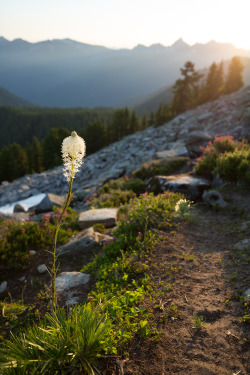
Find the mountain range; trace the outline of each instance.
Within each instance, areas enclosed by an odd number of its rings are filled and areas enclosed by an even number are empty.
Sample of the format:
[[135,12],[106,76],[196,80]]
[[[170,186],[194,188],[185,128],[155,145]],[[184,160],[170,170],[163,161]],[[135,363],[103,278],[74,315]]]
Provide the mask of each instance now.
[[[92,108],[98,106],[123,107],[127,105],[134,106],[155,92],[163,92],[166,86],[171,86],[180,76],[180,69],[187,60],[194,62],[196,69],[204,69],[212,63],[230,59],[234,56],[250,57],[250,51],[238,49],[231,44],[212,41],[205,44],[197,44],[190,46],[180,39],[171,46],[164,46],[160,44],[155,44],[148,47],[139,45],[132,49],[112,49],[101,46],[95,46],[74,41],[70,39],[56,40],[51,40],[35,43],[30,43],[21,39],[10,41],[0,36],[0,85],[14,94],[35,105],[51,107],[78,107],[82,106]],[[250,76],[247,72],[247,84]]]

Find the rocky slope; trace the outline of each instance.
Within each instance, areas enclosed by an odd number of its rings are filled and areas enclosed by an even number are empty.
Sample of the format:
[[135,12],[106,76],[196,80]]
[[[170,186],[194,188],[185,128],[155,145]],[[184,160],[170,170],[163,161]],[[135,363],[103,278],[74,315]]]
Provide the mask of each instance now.
[[[195,159],[199,154],[199,144],[205,144],[215,136],[232,135],[237,139],[245,138],[250,141],[250,87],[248,86],[233,94],[221,97],[216,101],[208,103],[182,114],[160,127],[150,127],[140,132],[126,137],[122,140],[111,145],[86,158],[81,170],[76,177],[73,188],[76,200],[84,202],[93,193],[109,179],[129,174],[143,163],[158,157],[164,157],[164,150],[167,156],[188,156]],[[3,182],[0,186],[0,207],[41,193],[53,193],[61,196],[66,194],[68,187],[62,172],[62,166],[39,174],[27,175],[11,183]]]

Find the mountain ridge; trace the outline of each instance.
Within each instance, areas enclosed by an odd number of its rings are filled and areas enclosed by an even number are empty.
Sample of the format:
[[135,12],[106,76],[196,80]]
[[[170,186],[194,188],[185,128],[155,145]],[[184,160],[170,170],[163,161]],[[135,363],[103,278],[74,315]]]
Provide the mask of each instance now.
[[164,46],[160,44],[154,44],[148,47],[139,45],[132,49],[112,49],[102,46],[97,46],[66,39],[59,39],[43,41],[36,43],[27,42],[21,39],[16,39],[11,42],[1,36],[0,41],[1,60],[0,65],[0,85],[5,88],[28,101],[32,101],[35,105],[51,107],[77,107],[82,106],[92,108],[98,106],[118,107],[126,105],[131,99],[146,95],[158,90],[163,86],[172,85],[179,76],[180,69],[188,59],[193,61],[198,69],[206,67],[213,62],[231,58],[236,55],[250,56],[250,51],[238,49],[232,45],[215,42],[190,46],[181,39],[177,41],[171,46]]

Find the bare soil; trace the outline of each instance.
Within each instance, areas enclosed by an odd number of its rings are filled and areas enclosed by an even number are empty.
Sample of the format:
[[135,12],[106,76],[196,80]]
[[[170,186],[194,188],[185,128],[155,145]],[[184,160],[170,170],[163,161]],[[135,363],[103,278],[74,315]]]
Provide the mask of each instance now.
[[[246,255],[249,261],[244,263],[234,250],[235,243],[244,238],[250,238],[250,228],[244,231],[239,229],[239,225],[250,219],[250,193],[227,192],[223,193],[229,204],[228,208],[217,212],[202,204],[196,206],[196,215],[190,220],[179,224],[174,234],[162,232],[162,240],[155,249],[152,259],[152,278],[162,282],[163,288],[170,282],[173,290],[166,293],[159,303],[161,307],[158,316],[159,323],[165,315],[167,318],[161,329],[162,334],[158,342],[147,340],[135,340],[129,356],[129,360],[125,362],[120,373],[138,375],[169,375],[174,374],[189,375],[245,375],[250,374],[250,323],[241,323],[240,318],[245,314],[239,296],[250,287],[250,264],[249,260],[250,252]],[[194,319],[195,315],[202,318],[202,328],[198,329]],[[177,306],[177,311],[171,305]]]

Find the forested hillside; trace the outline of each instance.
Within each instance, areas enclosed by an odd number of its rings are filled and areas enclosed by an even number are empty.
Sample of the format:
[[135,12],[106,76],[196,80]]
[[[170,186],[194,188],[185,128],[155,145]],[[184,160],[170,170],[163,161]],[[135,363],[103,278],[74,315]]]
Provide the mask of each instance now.
[[40,141],[44,138],[51,128],[59,128],[64,127],[71,131],[71,130],[82,131],[90,122],[101,121],[105,126],[112,121],[115,110],[110,108],[97,108],[93,109],[85,108],[68,109],[52,108],[29,107],[21,108],[15,108],[4,106],[0,107],[0,149],[5,145],[7,145],[16,142],[23,146],[28,142],[32,141],[34,135]]

